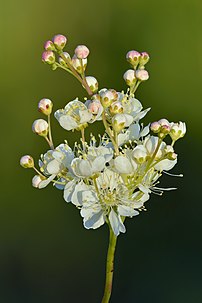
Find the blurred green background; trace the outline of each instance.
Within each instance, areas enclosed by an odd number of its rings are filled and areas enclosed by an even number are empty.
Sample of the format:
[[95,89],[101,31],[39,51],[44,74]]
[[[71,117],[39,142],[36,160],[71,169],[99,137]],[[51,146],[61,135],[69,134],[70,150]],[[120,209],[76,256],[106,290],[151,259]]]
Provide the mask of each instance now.
[[[82,220],[77,209],[63,200],[62,192],[50,187],[40,191],[31,187],[32,171],[22,169],[19,165],[19,158],[25,154],[32,154],[36,159],[47,150],[46,143],[31,132],[32,121],[43,116],[37,112],[37,103],[42,97],[53,99],[55,109],[63,107],[67,102],[77,97],[83,98],[85,93],[78,83],[62,70],[52,71],[40,61],[44,41],[59,33],[69,36],[68,51],[72,52],[78,44],[86,44],[91,50],[87,72],[88,75],[94,75],[99,81],[100,87],[112,87],[118,90],[126,88],[122,75],[129,67],[125,59],[126,51],[133,49],[150,52],[151,60],[147,67],[150,73],[150,80],[140,87],[137,94],[145,108],[151,106],[152,110],[145,119],[145,123],[164,117],[172,121],[186,121],[188,129],[186,137],[176,143],[176,151],[179,155],[179,163],[172,172],[185,174],[183,179],[164,176],[161,181],[163,186],[178,186],[178,191],[165,193],[163,197],[153,196],[147,204],[148,211],[134,219],[126,221],[127,234],[119,236],[116,258],[113,293],[111,302],[158,303],[202,303],[202,248],[201,233],[202,229],[201,168],[202,63],[202,2],[198,0],[142,1],[127,0],[123,1],[107,0],[95,1],[38,1],[7,0],[1,2],[0,22],[1,42],[1,120],[1,202],[0,235],[0,302],[4,303],[69,302],[100,303],[104,284],[105,261],[108,238],[107,226],[94,231],[85,230],[82,225]],[[68,133],[59,127],[57,121],[53,121],[55,142],[59,144],[65,139],[72,143],[78,138],[77,134]],[[91,125],[96,133],[100,127],[100,123]]]

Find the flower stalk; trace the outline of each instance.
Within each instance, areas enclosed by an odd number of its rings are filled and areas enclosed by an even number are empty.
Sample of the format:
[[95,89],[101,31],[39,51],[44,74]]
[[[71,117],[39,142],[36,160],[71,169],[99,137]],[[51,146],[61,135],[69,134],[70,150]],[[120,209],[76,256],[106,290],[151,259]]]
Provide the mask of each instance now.
[[114,266],[114,259],[115,251],[117,240],[117,238],[114,233],[110,225],[109,226],[109,243],[107,256],[106,267],[106,276],[104,294],[102,299],[102,303],[108,303],[110,299],[112,291],[113,278]]

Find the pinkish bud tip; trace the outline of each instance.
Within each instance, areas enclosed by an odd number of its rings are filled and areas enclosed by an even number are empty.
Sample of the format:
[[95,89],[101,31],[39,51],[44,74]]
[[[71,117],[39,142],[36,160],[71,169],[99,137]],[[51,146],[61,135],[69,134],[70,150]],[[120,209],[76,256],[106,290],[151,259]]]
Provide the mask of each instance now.
[[42,61],[48,64],[52,64],[55,63],[55,53],[54,55],[53,51],[44,51],[42,55]]
[[75,54],[78,59],[84,59],[88,57],[89,53],[89,49],[84,45],[78,45],[75,50]]
[[67,38],[63,35],[59,34],[57,35],[55,35],[53,39],[53,42],[55,46],[58,50],[62,50],[65,46],[67,42]]

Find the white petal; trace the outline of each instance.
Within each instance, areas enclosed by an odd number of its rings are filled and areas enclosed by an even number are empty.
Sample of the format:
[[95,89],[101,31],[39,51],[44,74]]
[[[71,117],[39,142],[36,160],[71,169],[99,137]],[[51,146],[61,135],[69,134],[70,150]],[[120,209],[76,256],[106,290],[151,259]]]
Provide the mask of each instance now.
[[131,140],[135,140],[139,139],[140,129],[140,125],[137,123],[133,123],[135,124],[131,124],[128,130],[129,132],[129,139]]
[[92,163],[92,171],[93,173],[102,171],[104,169],[105,165],[106,162],[104,157],[102,156],[100,156],[96,158]]
[[154,166],[155,169],[159,171],[163,171],[163,170],[167,171],[173,168],[177,162],[177,158],[176,160],[172,160],[164,159]]
[[59,161],[55,159],[53,160],[48,163],[46,168],[49,174],[58,174],[60,172],[61,168],[61,162],[57,162]]
[[139,113],[135,116],[134,121],[138,121],[144,117],[151,108],[149,108]]
[[81,206],[83,203],[83,191],[84,191],[88,190],[88,186],[82,182],[78,183],[75,187],[75,188],[71,198],[71,202],[75,205],[77,206]]
[[118,208],[118,213],[122,216],[132,217],[138,215],[139,213],[139,212],[128,206],[123,205],[119,205]]
[[38,186],[39,189],[45,188],[56,176],[56,174],[51,175],[48,179],[47,179],[40,182]]
[[62,115],[58,120],[60,124],[63,128],[67,130],[71,130],[77,127],[79,125],[76,122],[71,116],[67,115]]
[[105,220],[102,209],[101,211],[95,214],[90,218],[87,219],[87,221],[84,217],[84,227],[87,229],[92,229],[90,228],[94,229],[98,228],[105,223]]
[[89,161],[77,158],[75,158],[71,163],[71,167],[75,175],[81,177],[85,177],[90,176],[92,175],[92,171]]
[[69,182],[65,185],[64,191],[64,195],[63,196],[65,201],[67,202],[71,202],[71,198],[76,185],[76,181],[74,180],[73,180]]
[[116,213],[113,209],[110,211],[109,218],[110,224],[113,231],[116,236],[118,236],[120,233],[121,232],[125,233],[126,230],[124,225],[122,221],[120,216],[116,214]]
[[131,163],[127,157],[121,156],[119,156],[114,159],[114,164],[116,169],[119,173],[123,173],[130,174],[134,171],[133,165],[132,167]]
[[123,114],[125,118],[125,122],[126,120],[125,125],[127,128],[130,124],[131,126],[131,124],[133,121],[133,116],[129,114]]
[[129,141],[129,132],[127,131],[124,133],[122,133],[118,134],[118,146],[120,146],[124,144],[125,142]]
[[92,113],[90,113],[88,109],[84,110],[79,110],[80,122],[82,124],[90,121],[92,117]]
[[147,126],[142,129],[140,133],[140,137],[143,137],[149,134],[150,128],[150,124],[147,125]]

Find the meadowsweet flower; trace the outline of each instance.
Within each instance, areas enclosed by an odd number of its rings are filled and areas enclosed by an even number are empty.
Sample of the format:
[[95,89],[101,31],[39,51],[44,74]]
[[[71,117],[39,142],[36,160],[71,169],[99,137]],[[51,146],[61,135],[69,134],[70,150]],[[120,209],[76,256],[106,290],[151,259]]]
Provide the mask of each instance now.
[[64,109],[60,109],[55,112],[55,117],[63,128],[67,130],[75,130],[73,129],[79,130],[86,127],[88,122],[92,119],[92,113],[88,110],[87,106],[80,101],[76,99],[67,104]]
[[87,76],[86,79],[88,85],[93,93],[97,92],[98,88],[98,82],[96,78],[91,76]]
[[181,138],[184,137],[184,136],[186,132],[186,125],[185,123],[180,121],[179,123],[171,123],[171,129],[169,134],[173,141],[176,141]]

